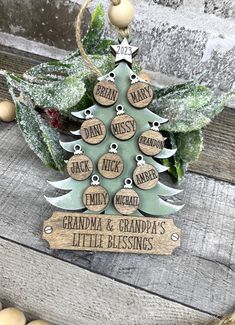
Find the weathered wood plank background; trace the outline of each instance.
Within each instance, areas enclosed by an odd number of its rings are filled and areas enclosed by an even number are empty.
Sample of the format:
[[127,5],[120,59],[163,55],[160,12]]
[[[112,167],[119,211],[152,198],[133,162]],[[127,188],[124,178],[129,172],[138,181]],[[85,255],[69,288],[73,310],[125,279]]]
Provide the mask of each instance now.
[[204,324],[210,320],[214,320],[216,318],[206,314],[186,307],[179,304],[117,282],[107,278],[74,266],[51,257],[34,251],[27,248],[0,238],[0,250],[1,258],[0,273],[1,279],[0,296],[5,305],[11,304],[11,302],[17,300],[17,305],[34,317],[43,318],[46,316],[48,320],[58,325],[78,324],[93,325],[108,325],[112,324],[116,325],[125,324],[129,325],[138,324],[157,324],[161,325],[172,324]]
[[[42,262],[42,272],[46,272],[48,265],[53,264],[58,275],[54,281],[62,281],[63,272],[72,272],[77,279],[86,272],[75,266],[84,267],[89,270],[143,289],[157,296],[172,300],[210,314],[221,315],[228,312],[234,307],[235,297],[235,259],[234,242],[235,238],[234,171],[234,141],[233,128],[235,117],[235,110],[225,109],[205,130],[205,148],[199,161],[191,167],[192,173],[188,173],[184,186],[184,192],[175,199],[177,203],[185,202],[185,208],[174,217],[176,225],[182,229],[183,234],[182,247],[176,250],[172,257],[131,255],[56,251],[49,251],[46,242],[42,241],[41,234],[43,220],[49,217],[53,210],[44,199],[45,194],[53,196],[57,194],[54,189],[47,185],[46,180],[64,179],[62,175],[45,167],[29,149],[15,123],[6,124],[0,123],[0,235],[4,238],[53,256],[61,260],[74,264],[74,266],[61,262],[49,257],[47,262]],[[12,261],[10,265],[13,270],[15,264],[22,265],[20,261],[24,257],[24,263],[29,264],[29,274],[36,272],[29,260],[34,261],[38,266],[44,258],[39,254],[3,240],[0,245],[4,261]],[[22,53],[20,57],[15,53],[10,55],[5,48],[0,54],[1,68],[6,68],[13,71],[23,73],[28,67],[46,59],[38,57],[28,58]],[[5,295],[7,301],[13,300],[13,284],[8,288],[10,281],[10,270],[1,270],[2,274],[8,274],[4,279],[4,286],[1,293]],[[171,322],[161,322],[161,308],[152,314],[158,302],[154,302],[150,311],[151,317],[143,324],[155,324],[155,316],[159,310],[159,324],[178,324]],[[9,96],[2,78],[0,84],[1,89],[0,97]],[[27,310],[27,304],[18,294],[17,299],[22,307]],[[101,282],[106,286],[99,277],[94,277],[91,283]],[[25,290],[25,294],[30,292],[31,281]],[[70,280],[66,292],[73,289]],[[86,324],[83,313],[80,318],[82,324]],[[63,315],[59,324],[67,324]],[[71,302],[65,301],[66,308],[71,308]],[[176,321],[186,321],[186,314]],[[94,294],[89,287],[87,292],[88,296]],[[48,308],[48,316],[54,321],[52,314]],[[127,296],[123,295],[122,303],[126,303]],[[89,316],[90,324],[94,323],[93,316]],[[86,291],[85,287],[78,289],[82,292]],[[21,256],[14,261],[12,256]],[[201,316],[195,316],[200,323]],[[133,317],[129,324],[135,324]],[[24,280],[19,276],[16,281]],[[111,292],[113,287],[107,286]],[[79,305],[83,305],[79,298]],[[171,307],[167,307],[167,314]],[[115,310],[122,315],[122,311]]]

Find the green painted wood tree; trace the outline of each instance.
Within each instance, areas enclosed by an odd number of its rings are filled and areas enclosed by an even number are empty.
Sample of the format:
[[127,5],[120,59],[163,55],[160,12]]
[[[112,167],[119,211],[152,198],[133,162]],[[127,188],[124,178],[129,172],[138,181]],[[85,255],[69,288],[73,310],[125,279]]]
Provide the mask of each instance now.
[[[177,150],[168,149],[164,148],[159,154],[153,157],[144,155],[140,150],[138,144],[138,140],[141,134],[150,128],[151,123],[156,121],[161,124],[167,122],[167,120],[155,114],[147,108],[141,109],[134,108],[129,102],[127,96],[127,92],[131,84],[130,76],[134,74],[131,68],[131,62],[130,57],[120,56],[116,55],[116,59],[117,65],[112,72],[115,74],[115,83],[119,93],[118,99],[114,106],[104,107],[96,104],[89,108],[94,117],[102,121],[106,127],[106,137],[101,143],[93,145],[86,142],[81,138],[71,142],[60,142],[61,146],[68,152],[73,153],[75,145],[79,144],[86,156],[90,157],[93,163],[93,170],[92,175],[98,175],[102,186],[108,191],[110,198],[108,206],[102,212],[106,214],[118,214],[113,205],[113,199],[115,195],[123,186],[125,179],[133,177],[133,172],[136,167],[136,155],[143,155],[145,162],[154,166],[160,175],[160,179],[158,183],[154,188],[147,190],[142,190],[134,185],[134,189],[139,196],[140,203],[139,208],[133,215],[164,216],[177,212],[182,206],[173,205],[162,198],[177,195],[180,191],[169,187],[161,183],[161,174],[168,168],[160,164],[158,159],[166,159],[174,155]],[[61,209],[76,211],[82,211],[86,213],[91,213],[91,211],[85,209],[83,202],[83,192],[91,185],[91,177],[82,181],[77,181],[70,177],[64,180],[48,183],[59,189],[68,191],[69,192],[59,197],[50,198],[46,197],[49,203]],[[105,178],[100,175],[97,167],[98,161],[102,155],[108,152],[112,143],[118,144],[118,155],[121,156],[124,164],[124,169],[121,175],[114,179],[109,179]],[[123,141],[114,137],[111,131],[111,122],[116,117],[116,105],[123,105],[125,113],[131,116],[136,120],[137,128],[135,135],[131,139]],[[85,119],[85,110],[77,112],[73,112],[72,115],[80,119]],[[80,129],[72,134],[80,136]],[[106,81],[108,75],[99,78]],[[132,58],[133,52],[131,52],[131,60]]]

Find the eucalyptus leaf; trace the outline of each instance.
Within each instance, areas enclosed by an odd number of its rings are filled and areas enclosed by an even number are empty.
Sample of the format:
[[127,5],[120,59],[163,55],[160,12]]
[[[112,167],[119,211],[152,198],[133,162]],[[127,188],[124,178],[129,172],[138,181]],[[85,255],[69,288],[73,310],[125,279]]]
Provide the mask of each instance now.
[[29,146],[34,152],[42,161],[46,165],[50,167],[58,170],[63,172],[65,165],[64,160],[66,157],[64,151],[61,147],[59,143],[59,133],[53,128],[34,110],[26,106],[25,104],[18,100],[15,100],[16,106],[16,115],[18,124],[23,134],[23,135]]
[[88,54],[105,54],[109,53],[110,49],[110,45],[112,45],[113,41],[109,39],[102,39],[103,34],[105,26],[105,12],[103,7],[101,3],[99,3],[96,7],[96,8],[92,16],[90,26],[88,31],[83,39],[83,45]]
[[217,97],[214,94],[209,88],[203,86],[195,85],[193,82],[170,89],[173,91],[167,91],[160,93],[159,91],[155,91],[156,97],[151,106],[151,110],[169,119],[169,122],[163,125],[161,129],[171,132],[189,132],[195,130],[199,130],[212,121],[210,120],[223,110],[226,101],[229,95]]
[[177,151],[174,157],[167,159],[162,160],[163,164],[169,168],[168,170],[180,183],[183,179],[189,163],[193,162],[198,159],[202,150],[203,146],[203,139],[201,130],[197,130],[192,132],[182,133],[170,133],[169,135],[172,147],[172,148],[176,149],[177,147]]

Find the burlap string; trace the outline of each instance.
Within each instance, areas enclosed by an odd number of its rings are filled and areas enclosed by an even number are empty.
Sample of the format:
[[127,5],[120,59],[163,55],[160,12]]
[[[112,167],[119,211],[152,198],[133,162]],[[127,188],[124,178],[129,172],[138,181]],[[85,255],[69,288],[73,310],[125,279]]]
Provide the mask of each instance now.
[[[85,63],[90,69],[93,73],[99,77],[102,75],[100,71],[93,63],[90,59],[85,50],[82,44],[81,39],[81,24],[83,15],[89,3],[90,3],[94,0],[85,0],[81,8],[77,18],[76,25],[76,40],[78,48],[83,59]],[[118,29],[118,31],[119,35],[123,38],[127,38],[129,35],[129,28],[127,27],[123,29]],[[120,4],[121,0],[111,0],[111,1],[115,6]]]

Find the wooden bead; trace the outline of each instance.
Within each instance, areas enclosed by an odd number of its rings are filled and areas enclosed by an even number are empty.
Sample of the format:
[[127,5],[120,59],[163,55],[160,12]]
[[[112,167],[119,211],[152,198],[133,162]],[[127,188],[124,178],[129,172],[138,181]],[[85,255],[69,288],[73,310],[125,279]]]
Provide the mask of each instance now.
[[110,21],[113,25],[121,29],[125,28],[130,24],[133,19],[134,15],[134,7],[130,1],[126,0],[121,0],[121,2],[120,4],[115,6],[116,5],[111,4],[109,7],[108,14]]
[[117,154],[112,153],[109,153],[105,154],[99,159],[98,164],[98,169],[100,174],[104,177],[108,179],[113,179],[121,175],[123,171],[124,168],[123,161],[119,155]]
[[94,118],[90,119],[89,119],[83,122],[80,129],[81,136],[84,141],[90,144],[97,144],[103,141],[106,135],[106,128],[103,122],[98,119]]
[[151,189],[157,185],[159,179],[157,170],[156,169],[153,165],[149,164],[142,164],[144,165],[137,166],[133,174],[133,178],[135,185],[141,189],[146,190]]
[[33,321],[27,324],[28,325],[51,325],[47,322],[42,320],[36,320],[34,321]]
[[107,191],[103,187],[99,185],[95,186],[91,185],[91,186],[87,188],[83,194],[83,203],[86,208],[91,211],[98,212],[99,212],[105,209],[108,204],[109,200],[109,196]]
[[108,107],[106,106],[111,106],[115,104],[118,98],[118,90],[114,82],[106,80],[105,80],[98,82],[95,86],[93,91],[93,95],[97,103],[103,106]]
[[135,135],[136,131],[136,123],[133,117],[130,116],[126,114],[121,114],[123,115],[116,116],[113,120],[111,124],[111,130],[113,135],[118,139],[123,140],[127,140],[131,138]]
[[16,116],[16,109],[14,103],[10,101],[4,101],[0,102],[0,120],[4,122],[11,122],[15,120]]
[[0,312],[0,325],[24,325],[26,324],[26,320],[25,316],[23,312],[16,308],[7,308],[1,311]]
[[117,192],[114,198],[114,205],[117,211],[122,214],[125,215],[129,215],[133,213],[138,209],[139,205],[139,197],[137,193],[132,189],[122,189],[118,192]]
[[164,138],[160,132],[152,130],[148,130],[144,132],[143,132],[141,136],[139,137],[138,144],[141,151],[145,154],[149,156],[154,156],[160,153],[164,147]]
[[128,90],[127,96],[130,103],[133,107],[138,108],[144,108],[146,107],[152,102],[153,98],[153,91],[151,87],[148,83],[140,82],[141,81],[134,83],[133,83]]
[[93,164],[90,158],[83,154],[76,154],[70,158],[67,164],[67,171],[71,178],[80,181],[87,179],[92,174],[93,168]]

